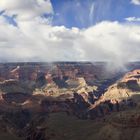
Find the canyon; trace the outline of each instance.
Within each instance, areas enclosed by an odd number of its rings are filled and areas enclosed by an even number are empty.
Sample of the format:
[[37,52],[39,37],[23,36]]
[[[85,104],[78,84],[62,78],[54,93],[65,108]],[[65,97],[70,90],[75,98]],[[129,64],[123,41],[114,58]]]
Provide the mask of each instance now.
[[[128,139],[126,134],[122,138],[122,130],[126,133],[124,128],[126,128],[130,131],[129,136],[135,140],[137,140],[137,136],[139,133],[134,134],[134,129],[139,130],[139,114],[140,72],[140,63],[136,62],[127,64],[125,69],[109,69],[108,64],[104,62],[65,62],[43,63],[34,63],[6,63],[0,64],[0,133],[5,140],[7,136],[14,140],[18,139],[31,140],[41,140],[70,139],[70,135],[76,135],[71,139],[82,140],[81,136],[76,136],[77,131],[74,128],[75,127],[80,131],[85,130],[80,125],[86,128],[90,127],[96,129],[100,132],[99,134],[94,130],[90,129],[84,134],[93,133],[89,136],[89,140],[93,138],[97,139],[106,140],[109,138],[116,140],[119,138],[123,140]],[[58,127],[64,129],[68,129],[68,131],[64,132],[68,134],[63,136],[63,131],[59,132]],[[71,124],[71,129],[75,130],[70,131],[68,125],[70,120]],[[64,127],[61,126],[61,122],[64,126]],[[63,122],[64,119],[65,125]]]

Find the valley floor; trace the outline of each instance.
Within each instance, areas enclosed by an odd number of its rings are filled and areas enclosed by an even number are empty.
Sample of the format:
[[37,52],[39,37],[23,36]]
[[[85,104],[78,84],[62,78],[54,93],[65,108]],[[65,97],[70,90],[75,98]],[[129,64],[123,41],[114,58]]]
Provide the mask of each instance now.
[[51,131],[48,134],[50,133],[50,135],[48,135],[48,139],[53,140],[59,140],[57,139],[66,140],[90,140],[97,139],[99,130],[107,123],[104,123],[102,119],[100,120],[95,120],[97,121],[91,120],[80,120],[75,117],[69,116],[68,116],[64,113],[53,113],[55,114],[51,114],[48,120],[49,131]]

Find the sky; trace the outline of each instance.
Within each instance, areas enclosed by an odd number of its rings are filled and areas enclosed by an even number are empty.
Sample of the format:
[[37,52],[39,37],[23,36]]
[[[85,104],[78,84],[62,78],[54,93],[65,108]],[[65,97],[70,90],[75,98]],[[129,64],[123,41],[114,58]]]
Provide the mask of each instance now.
[[121,65],[122,64],[128,61],[133,61],[140,60],[140,0],[0,0],[0,62],[27,62],[38,61],[42,62],[53,61],[112,61]]

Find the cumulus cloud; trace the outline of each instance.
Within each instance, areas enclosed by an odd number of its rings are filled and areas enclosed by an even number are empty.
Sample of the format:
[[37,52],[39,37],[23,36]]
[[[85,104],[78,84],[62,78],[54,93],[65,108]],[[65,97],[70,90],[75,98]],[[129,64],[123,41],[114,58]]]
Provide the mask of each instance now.
[[131,2],[136,5],[140,5],[140,0],[132,0]]
[[132,22],[140,22],[140,18],[133,17],[129,17],[124,19],[127,21]]
[[[18,25],[18,27],[12,25],[8,23],[3,16],[0,16],[0,61],[4,62],[11,61],[79,61],[83,60],[92,61],[102,61],[106,60],[108,61],[112,61],[116,64],[122,64],[128,61],[135,60],[139,60],[140,58],[139,51],[140,53],[140,26],[136,25],[122,24],[117,22],[105,21],[99,23],[86,29],[79,29],[75,27],[70,29],[63,26],[53,26],[47,22],[49,19],[44,20],[39,16],[45,11],[49,13],[53,11],[53,10],[49,1],[38,0],[13,0],[10,3],[8,0],[4,0],[2,3],[0,0],[0,8],[8,14],[17,14],[17,18],[15,19]],[[45,7],[43,8],[39,9],[38,5]],[[46,2],[48,6],[45,6]],[[12,2],[14,1],[14,5]],[[47,11],[44,9],[48,9]]]
[[0,3],[0,10],[4,10],[6,12],[3,14],[10,15],[8,16],[16,15],[18,19],[23,20],[28,20],[34,17],[40,16],[41,14],[46,13],[53,13],[52,5],[51,4],[50,0],[9,0],[11,1],[7,0],[1,0]]
[[86,44],[83,46],[85,51],[84,56],[86,58],[88,58],[88,60],[96,61],[101,61],[103,60],[110,61],[115,64],[114,65],[122,67],[123,65],[129,61],[134,60],[139,60],[140,58],[139,54],[140,50],[140,45],[139,47],[140,41],[140,27],[135,25],[129,25],[121,24],[117,22],[102,22],[98,24],[92,27],[91,27],[83,32],[85,39]]
[[23,21],[18,21],[18,28],[8,24],[4,22],[4,18],[0,26],[1,35],[0,36],[0,60],[7,61],[79,61],[83,60],[96,61],[101,61],[105,60],[112,61],[116,61],[117,63],[126,62],[132,60],[136,60],[140,59],[139,53],[140,51],[140,27],[137,25],[129,25],[121,24],[117,22],[102,22],[98,24],[87,29],[81,29],[75,28],[69,29],[63,26],[57,26],[53,27],[53,26],[47,24],[41,23],[37,20]]

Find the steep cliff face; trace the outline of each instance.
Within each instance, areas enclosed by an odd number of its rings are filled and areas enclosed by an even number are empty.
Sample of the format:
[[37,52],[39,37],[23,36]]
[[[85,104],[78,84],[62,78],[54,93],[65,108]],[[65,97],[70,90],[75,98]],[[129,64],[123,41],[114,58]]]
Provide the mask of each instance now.
[[[132,105],[133,101],[128,99],[134,99],[139,105],[140,97],[139,98],[140,90],[140,70],[135,70],[126,74],[123,78],[114,84],[108,87],[109,84],[113,83],[111,78],[110,79],[100,79],[98,81],[100,86],[97,90],[97,87],[91,84],[89,85],[91,79],[93,84],[95,79],[92,79],[93,74],[89,75],[88,72],[85,76],[87,69],[73,75],[71,70],[71,72],[67,74],[62,73],[67,70],[62,68],[62,72],[58,71],[56,73],[52,73],[46,74],[47,72],[40,73],[39,70],[34,70],[34,68],[28,69],[21,69],[18,67],[14,67],[9,70],[13,79],[5,80],[6,79],[1,80],[0,85],[0,129],[4,128],[6,132],[20,135],[24,133],[28,136],[35,140],[38,140],[37,136],[41,135],[43,136],[48,134],[48,128],[46,131],[46,126],[48,126],[49,120],[47,123],[44,121],[48,120],[47,115],[52,114],[65,112],[69,115],[65,124],[66,131],[69,123],[70,125],[69,119],[73,118],[72,122],[75,121],[79,122],[86,119],[81,130],[81,123],[79,124],[79,128],[76,130],[80,132],[84,131],[88,134],[84,139],[88,137],[89,133],[93,134],[93,140],[95,135],[98,135],[93,132],[98,126],[100,121],[101,128],[98,128],[98,132],[100,132],[97,139],[106,140],[110,139],[115,140],[121,140],[134,138],[138,139],[139,133],[139,124],[140,116],[136,108],[139,110],[139,107]],[[55,118],[58,122],[60,124],[64,121],[63,114],[60,123],[58,118]],[[76,131],[75,126],[71,126],[70,130]],[[126,104],[121,104],[124,99],[128,100]],[[134,110],[134,112],[130,112],[126,113],[125,110]],[[136,134],[132,129],[133,126],[136,127]],[[99,78],[101,72],[99,71],[97,75]],[[99,94],[98,89],[100,92],[101,97],[95,95]],[[130,129],[124,130],[123,126]],[[108,122],[103,123],[105,118]],[[93,119],[97,122],[92,123]],[[86,80],[87,76],[89,78],[88,81]],[[90,120],[89,124],[85,123]],[[108,86],[107,90],[104,94],[104,92]],[[81,120],[76,119],[77,116]],[[60,133],[60,129],[56,126],[59,131]],[[61,131],[62,135],[63,137],[63,131]],[[78,133],[72,132],[76,135]],[[133,119],[130,117],[135,116]],[[24,128],[25,132],[21,129]],[[19,127],[21,128],[19,133]],[[52,134],[52,140],[54,136]],[[103,82],[107,80],[107,82]]]
[[95,101],[95,103],[91,105],[88,109],[89,116],[93,119],[97,118],[101,116],[105,116],[109,114],[109,113],[113,113],[117,111],[117,112],[122,111],[130,110],[133,108],[135,111],[135,108],[139,108],[140,103],[140,93],[139,76],[139,70],[135,70],[133,71],[128,73],[118,81],[114,84],[108,87],[107,91]]
[[27,94],[30,90],[28,87],[28,85],[27,87],[25,83],[21,83],[17,80],[13,79],[8,79],[10,80],[5,80],[2,82],[0,82],[0,87],[1,91],[5,92],[3,93],[12,92],[23,92],[23,93],[27,92]]
[[140,70],[135,70],[133,71],[128,73],[120,80],[116,83],[110,86],[106,92],[104,94],[104,98],[107,100],[116,99],[121,100],[129,98],[133,98],[137,103],[140,99],[140,74]]
[[[125,74],[119,81],[118,80],[115,84],[111,85],[103,95],[101,99],[99,99],[93,107],[92,110],[98,110],[102,108],[102,110],[107,109],[108,109],[109,115],[104,111],[106,124],[100,129],[98,136],[97,135],[98,139],[105,140],[111,139],[112,140],[139,140],[140,130],[140,108],[139,104],[140,100],[140,70],[138,69]],[[108,101],[112,102],[112,106],[109,106],[109,104],[103,104]],[[101,104],[108,105],[108,108],[104,108],[106,107]],[[115,104],[113,103],[116,102]]]
[[108,122],[105,126],[100,129],[100,132],[98,136],[99,139],[106,140],[110,139],[113,140],[139,140],[140,130],[140,114],[139,109],[132,109],[134,110],[125,111],[115,114],[112,115],[108,117]]

